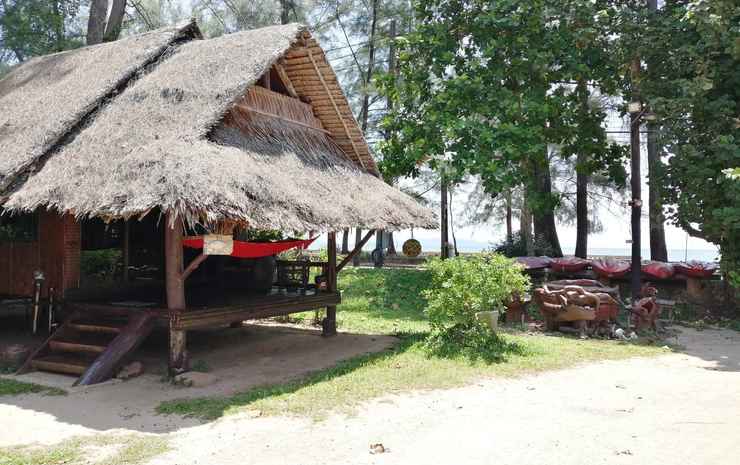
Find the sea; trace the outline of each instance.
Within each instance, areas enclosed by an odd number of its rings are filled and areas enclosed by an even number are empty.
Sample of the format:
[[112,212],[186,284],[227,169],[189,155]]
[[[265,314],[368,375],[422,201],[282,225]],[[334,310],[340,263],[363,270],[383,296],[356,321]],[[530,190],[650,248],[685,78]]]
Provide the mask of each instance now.
[[[669,261],[674,262],[695,260],[709,262],[715,261],[719,259],[719,255],[718,250],[706,249],[683,249],[672,248],[667,250]],[[588,256],[631,257],[631,248],[628,244],[623,247],[602,248],[598,247],[588,248]],[[458,240],[458,250],[461,252],[477,252],[483,250],[490,249],[492,245],[476,241],[466,240]],[[421,240],[423,250],[433,250],[439,248],[438,241],[430,240]],[[575,251],[575,245],[569,246],[562,246],[564,255],[573,255]],[[642,248],[642,255],[643,259],[649,259],[650,255],[649,248]]]
[[[712,262],[719,259],[719,255],[718,250],[706,249],[672,248],[667,250],[669,261],[674,262],[697,260],[707,262]],[[609,248],[597,247],[589,248],[588,253],[592,257],[598,256],[621,257],[631,257],[631,249],[628,244],[623,247],[615,247]],[[459,251],[465,253],[479,252],[493,248],[493,244],[484,242],[465,239],[459,239],[457,243]],[[439,241],[435,238],[425,238],[419,237],[417,238],[421,243],[423,251],[439,251]],[[574,246],[562,246],[564,255],[573,255],[576,247]],[[319,247],[325,247],[325,239],[322,237],[314,243],[312,248]],[[375,246],[375,241],[371,240],[362,250],[371,251]],[[642,249],[642,256],[644,260],[649,259],[650,255],[649,249]],[[400,251],[403,239],[396,241],[396,248]]]

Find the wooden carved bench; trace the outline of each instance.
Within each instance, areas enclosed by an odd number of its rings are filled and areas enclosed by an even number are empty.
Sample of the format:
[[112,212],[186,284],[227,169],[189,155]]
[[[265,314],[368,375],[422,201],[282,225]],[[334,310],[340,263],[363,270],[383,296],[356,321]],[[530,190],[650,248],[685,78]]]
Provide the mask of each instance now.
[[534,290],[534,300],[545,320],[546,330],[558,330],[563,323],[575,326],[583,338],[587,331],[594,332],[598,327],[615,321],[619,310],[619,303],[608,292],[593,292],[576,285],[557,285],[558,289],[551,289],[548,284]]

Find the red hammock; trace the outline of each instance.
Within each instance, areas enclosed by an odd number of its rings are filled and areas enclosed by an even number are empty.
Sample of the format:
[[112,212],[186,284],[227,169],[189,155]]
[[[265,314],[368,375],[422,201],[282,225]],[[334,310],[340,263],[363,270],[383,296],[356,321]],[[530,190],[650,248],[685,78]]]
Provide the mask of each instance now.
[[[299,248],[306,249],[317,237],[305,240],[286,240],[270,242],[259,242],[233,241],[233,250],[230,256],[241,258],[257,258],[271,256],[293,248]],[[191,248],[199,249],[203,248],[203,237],[195,237],[183,239],[183,246]]]

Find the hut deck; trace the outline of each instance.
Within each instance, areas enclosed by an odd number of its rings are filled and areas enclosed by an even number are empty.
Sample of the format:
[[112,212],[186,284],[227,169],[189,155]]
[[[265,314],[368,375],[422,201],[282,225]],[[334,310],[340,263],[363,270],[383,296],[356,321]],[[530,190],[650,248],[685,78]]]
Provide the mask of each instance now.
[[149,303],[143,302],[114,302],[68,301],[66,305],[68,310],[82,312],[86,314],[96,313],[125,312],[130,311],[137,307],[144,308],[155,316],[156,326],[180,330],[187,330],[221,326],[246,320],[279,316],[336,305],[341,302],[340,292],[335,292],[308,290],[304,292],[288,292],[274,288],[268,295],[245,293],[223,292],[216,300],[212,294],[206,303],[194,298],[191,305],[186,309],[178,311],[170,311],[158,302]]

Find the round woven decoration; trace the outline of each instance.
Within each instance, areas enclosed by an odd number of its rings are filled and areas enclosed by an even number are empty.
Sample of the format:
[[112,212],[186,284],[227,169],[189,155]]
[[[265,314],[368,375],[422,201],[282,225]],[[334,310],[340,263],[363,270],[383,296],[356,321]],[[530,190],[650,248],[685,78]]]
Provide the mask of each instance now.
[[419,241],[415,239],[407,239],[402,246],[402,250],[405,256],[410,257],[417,257],[421,252],[421,245]]

